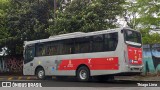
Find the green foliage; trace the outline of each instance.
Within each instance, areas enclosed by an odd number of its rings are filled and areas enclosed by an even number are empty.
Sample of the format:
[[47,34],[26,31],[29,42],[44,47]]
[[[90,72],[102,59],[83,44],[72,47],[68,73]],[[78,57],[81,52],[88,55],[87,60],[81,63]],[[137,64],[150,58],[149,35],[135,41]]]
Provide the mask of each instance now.
[[146,44],[153,44],[160,43],[160,39],[159,41],[160,35],[157,33],[150,35],[148,34],[143,37],[143,43]]
[[158,34],[154,34],[150,35],[149,32],[151,30],[153,30],[153,28],[150,28],[153,26],[157,28],[160,28],[160,0],[136,0],[136,2],[132,3],[131,2],[127,2],[125,6],[127,7],[126,10],[127,13],[130,19],[131,20],[127,22],[128,26],[132,27],[132,28],[140,30],[142,34],[143,39],[143,43],[146,44],[148,44],[159,43],[159,39],[160,35]]
[[9,8],[10,4],[9,0],[0,0],[0,43],[1,41],[0,46],[5,43],[4,39],[1,38],[7,38],[9,36],[7,24],[7,19],[6,21],[7,17],[7,12]]
[[[23,48],[23,42],[26,41],[47,38],[51,35],[80,31],[87,32],[101,30],[111,28],[115,28],[116,16],[121,15],[123,10],[122,6],[121,6],[124,2],[124,0],[72,0],[74,1],[65,4],[64,1],[65,0],[56,0],[57,10],[58,11],[54,12],[54,0],[1,0],[0,3],[0,20],[1,18],[0,25],[0,48],[5,46],[10,50],[10,54],[22,54]],[[62,6],[63,3],[66,6]],[[56,16],[54,16],[54,13],[56,13]]]
[[9,6],[6,11],[6,8],[2,8],[3,11],[5,11],[6,15],[3,15],[6,17],[2,17],[3,19],[2,23],[5,25],[1,24],[3,29],[0,30],[0,32],[5,32],[0,34],[0,47],[4,47],[5,46],[10,50],[10,54],[22,54],[23,48],[23,42],[27,40],[33,40],[37,39],[48,38],[49,36],[48,32],[45,31],[45,30],[48,26],[48,19],[51,17],[50,12],[51,12],[50,9],[53,8],[53,1],[51,0],[46,1],[46,0],[25,0],[8,0]]
[[122,13],[123,8],[121,6],[124,2],[124,0],[74,0],[66,6],[65,10],[61,11],[62,10],[57,10],[56,15],[57,13],[57,15],[56,19],[55,19],[53,24],[49,26],[48,31],[53,34],[51,35],[57,34],[75,32],[79,31],[86,32],[101,30],[110,28],[114,28],[116,27],[115,23],[116,21],[116,17],[117,15],[121,15]]

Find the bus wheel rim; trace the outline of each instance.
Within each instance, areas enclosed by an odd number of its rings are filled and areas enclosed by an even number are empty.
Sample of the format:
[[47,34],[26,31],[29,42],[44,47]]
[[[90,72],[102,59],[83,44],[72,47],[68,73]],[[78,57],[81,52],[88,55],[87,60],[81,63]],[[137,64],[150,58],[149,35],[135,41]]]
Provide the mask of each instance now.
[[85,70],[81,70],[79,74],[80,78],[84,80],[85,79],[87,78],[87,72]]
[[43,71],[39,71],[38,75],[40,79],[41,78],[44,76],[44,72]]

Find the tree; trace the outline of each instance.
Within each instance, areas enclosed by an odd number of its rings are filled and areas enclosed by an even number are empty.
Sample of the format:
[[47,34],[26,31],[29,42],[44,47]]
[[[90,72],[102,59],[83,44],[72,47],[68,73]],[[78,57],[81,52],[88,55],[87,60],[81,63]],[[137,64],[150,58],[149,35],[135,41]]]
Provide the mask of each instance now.
[[[148,44],[159,43],[159,39],[157,38],[160,38],[160,35],[158,34],[149,34],[149,31],[153,29],[160,28],[160,1],[158,0],[136,0],[135,2],[131,1],[133,2],[127,2],[125,6],[126,8],[126,13],[123,15],[129,20],[126,20],[129,27],[130,26],[132,28],[136,29],[141,31],[143,39],[143,43],[146,44]],[[156,28],[151,28],[154,27]]]
[[80,31],[87,32],[101,30],[105,29],[112,28],[116,27],[115,23],[116,21],[116,16],[121,15],[123,10],[122,6],[120,5],[124,3],[124,0],[74,0],[68,4],[65,8],[66,9],[61,10],[57,10],[56,15],[57,13],[57,17],[55,19],[53,24],[49,26],[48,31],[54,35],[54,34],[67,33]]
[[0,39],[4,37],[7,37],[8,35],[7,31],[7,27],[6,23],[8,22],[6,20],[7,16],[6,18],[7,13],[6,13],[8,9],[10,4],[8,0],[0,0]]
[[[56,12],[54,12],[54,0],[9,0],[6,4],[1,6],[5,7],[1,9],[0,12],[3,11],[3,14],[1,14],[2,21],[0,21],[2,27],[0,27],[0,48],[6,46],[10,52],[10,54],[22,54],[23,48],[23,42],[27,40],[27,41],[45,38],[47,38],[51,35],[63,33],[66,33],[80,31],[87,32],[94,31],[116,27],[116,16],[121,15],[124,8],[120,5],[124,3],[124,0],[75,0],[71,1],[71,0],[67,3],[64,3],[64,0],[56,0],[56,5],[57,9]],[[64,8],[62,4],[66,4]],[[3,1],[7,1],[8,0],[1,0]],[[54,14],[55,13],[56,13],[55,17]]]
[[[7,19],[6,21],[7,17],[7,10],[8,10],[10,5],[9,0],[0,0],[0,42],[4,42],[2,43],[0,43],[0,47],[2,44],[5,44],[5,39],[1,39],[3,38],[7,38],[9,35],[7,27]],[[1,48],[0,50],[1,52]],[[4,46],[3,45],[3,47],[4,47]]]
[[[0,47],[4,47],[5,46],[10,50],[10,54],[22,54],[23,48],[23,42],[27,40],[27,41],[32,40],[38,39],[47,38],[49,37],[49,33],[44,30],[48,27],[48,22],[49,18],[53,16],[49,14],[52,12],[53,5],[52,0],[31,0],[8,0],[9,4],[9,6],[7,10],[5,11],[6,15],[6,17],[2,19],[6,20],[6,22],[2,21],[2,22],[6,24],[1,27],[5,29],[3,30],[1,29],[2,32],[6,32],[7,35],[0,35],[1,36],[0,43]],[[6,25],[7,27],[4,26]]]

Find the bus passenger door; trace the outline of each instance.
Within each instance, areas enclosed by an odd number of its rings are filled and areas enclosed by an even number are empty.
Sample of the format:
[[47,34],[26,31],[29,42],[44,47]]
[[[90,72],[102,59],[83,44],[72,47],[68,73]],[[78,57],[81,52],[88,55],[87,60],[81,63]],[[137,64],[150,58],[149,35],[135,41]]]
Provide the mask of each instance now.
[[33,64],[33,60],[35,55],[35,45],[30,45],[26,47],[25,50],[24,55],[24,59],[23,72],[24,75],[31,75],[35,73],[32,73]]

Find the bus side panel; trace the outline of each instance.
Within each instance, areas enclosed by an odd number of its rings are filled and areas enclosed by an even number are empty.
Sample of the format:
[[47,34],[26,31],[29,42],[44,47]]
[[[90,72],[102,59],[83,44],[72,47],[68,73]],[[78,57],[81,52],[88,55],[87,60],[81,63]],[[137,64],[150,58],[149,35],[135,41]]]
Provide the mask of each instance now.
[[73,54],[63,55],[51,56],[39,57],[35,59],[35,68],[39,65],[43,66],[45,71],[46,75],[58,75],[75,76],[76,74],[76,70],[79,65],[84,64],[88,66],[91,71],[91,76],[98,75],[109,74],[113,74],[127,71],[125,70],[126,66],[124,58],[124,41],[123,36],[120,32],[118,35],[119,36],[118,41],[117,47],[115,51],[100,52],[90,53]]
[[29,66],[32,64],[29,64],[34,62],[34,60],[28,63],[23,64],[23,75],[34,75],[33,72],[33,66]]
[[32,72],[29,73],[34,73],[35,72],[37,67],[39,66],[43,67],[43,68],[45,71],[45,75],[48,76],[61,75],[70,76],[74,76],[75,74],[75,70],[61,70],[63,71],[58,70],[59,64],[60,64],[62,60],[57,60],[57,56],[47,56],[43,57],[36,57],[34,60],[34,68],[32,68]]
[[114,74],[122,72],[127,72],[126,65],[127,67],[126,61],[125,63],[124,48],[124,43],[123,34],[119,32],[118,35],[118,42],[116,50],[114,51],[101,52],[89,53],[71,54],[66,55],[48,56],[38,57],[34,60],[35,62],[34,66],[33,71],[35,71],[35,68],[40,65],[44,67],[45,73],[47,75],[58,75],[75,76],[76,74],[76,70],[79,65],[84,64],[88,66],[91,71],[91,76],[97,75],[101,75]]
[[93,58],[79,59],[62,60],[58,68],[58,70],[75,70],[77,69],[79,65],[83,64],[88,66],[90,70],[117,70],[119,69],[118,64],[118,57],[107,57],[109,58],[105,57],[107,58]]
[[127,72],[128,71],[127,67],[127,63],[125,59],[125,58],[124,54],[125,56],[124,52],[125,48],[124,47],[124,42],[123,33],[119,32],[118,35],[118,42],[116,50],[111,52],[106,52],[106,55],[104,56],[114,56],[118,57],[118,69],[116,70],[112,69],[108,70],[91,70],[91,76],[103,75],[114,74],[115,74],[123,72]]
[[[45,57],[39,57],[34,60],[35,61],[33,70],[31,71],[35,71],[36,67],[38,66],[42,66],[44,68],[46,76],[47,75],[65,75],[74,76],[77,74],[75,73],[77,68],[78,68],[78,66],[83,64],[88,66],[88,67],[91,71],[94,70],[92,71],[99,70],[108,70],[108,71],[110,70],[114,72],[114,71],[118,71],[119,69],[119,61],[118,57],[108,57],[112,55],[108,55],[106,56],[106,53],[104,52],[100,53],[102,54],[97,54],[93,53],[91,54],[89,53],[88,55],[84,54],[78,55],[79,54],[75,55],[72,56],[77,56],[75,59],[70,59],[69,56],[70,55],[60,56],[67,59],[59,60],[55,60],[57,59],[53,56]],[[83,56],[82,55],[86,57],[86,56],[90,56],[90,58],[79,58]],[[92,56],[102,57],[100,58],[96,58]],[[107,74],[108,74],[108,72],[104,72]],[[104,73],[102,72],[98,74]],[[114,53],[113,51],[112,53]],[[107,57],[103,57],[105,56]],[[71,57],[73,58],[75,57]],[[92,76],[92,73],[91,74]]]
[[[59,67],[59,71],[62,72],[67,70],[68,71],[72,70],[76,70],[76,69],[80,64],[84,64],[88,66],[91,71],[91,76],[100,75],[114,74],[122,72],[126,72],[127,71],[126,66],[127,65],[124,58],[125,58],[124,53],[124,43],[123,34],[119,32],[118,37],[119,35],[117,47],[115,51],[99,52],[92,53],[78,54],[74,54],[70,56],[66,57],[65,56],[63,57],[59,57],[60,61],[61,59],[62,61]],[[67,59],[68,58],[70,59]]]

